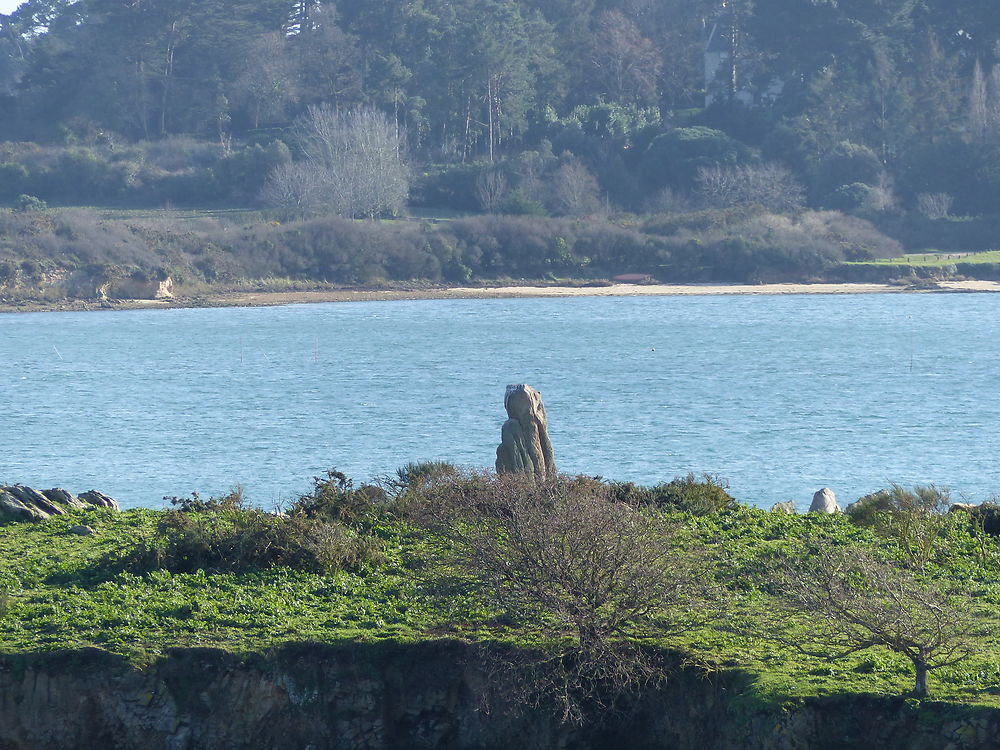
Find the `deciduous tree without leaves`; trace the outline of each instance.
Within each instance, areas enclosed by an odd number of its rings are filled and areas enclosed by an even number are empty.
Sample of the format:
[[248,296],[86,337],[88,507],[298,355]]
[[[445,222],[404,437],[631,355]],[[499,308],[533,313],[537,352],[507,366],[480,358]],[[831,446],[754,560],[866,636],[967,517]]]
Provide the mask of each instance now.
[[778,601],[771,614],[770,630],[764,634],[810,655],[836,659],[870,648],[882,646],[909,659],[915,671],[914,696],[929,696],[928,675],[931,671],[960,662],[972,653],[978,629],[967,599],[959,607],[937,586],[914,575],[911,571],[855,548],[847,549],[828,547],[810,560],[787,560],[777,570],[774,591]]
[[606,689],[613,695],[663,677],[650,659],[631,639],[682,631],[706,617],[704,581],[708,578],[701,554],[681,542],[678,531],[655,510],[609,499],[609,486],[591,479],[561,477],[538,481],[522,475],[475,474],[425,486],[415,507],[415,518],[454,543],[455,563],[488,599],[534,630],[541,624],[552,640],[543,657],[547,668],[533,673],[532,695],[557,698],[568,721],[581,718],[581,703],[596,699]]
[[304,159],[272,174],[262,196],[265,201],[280,207],[329,212],[350,218],[375,217],[400,211],[407,198],[409,173],[403,159],[401,140],[396,127],[384,114],[371,107],[362,107],[344,112],[325,106],[310,107],[305,115],[295,123],[295,137]]

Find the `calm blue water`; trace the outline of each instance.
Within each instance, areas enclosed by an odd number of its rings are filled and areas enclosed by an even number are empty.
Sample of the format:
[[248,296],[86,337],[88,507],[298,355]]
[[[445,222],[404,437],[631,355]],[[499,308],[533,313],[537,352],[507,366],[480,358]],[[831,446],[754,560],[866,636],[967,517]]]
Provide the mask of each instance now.
[[239,481],[254,501],[266,506],[308,490],[311,477],[333,466],[362,481],[413,460],[442,459],[465,465],[492,466],[507,382],[528,382],[543,392],[559,469],[651,484],[689,471],[717,473],[729,479],[734,496],[763,506],[791,498],[806,505],[816,489],[829,485],[844,503],[893,481],[905,484],[934,482],[978,502],[999,488],[1000,294],[594,298],[341,303],[271,308],[0,315],[0,436],[0,482],[102,490],[129,506],[160,506],[164,495],[223,492]]

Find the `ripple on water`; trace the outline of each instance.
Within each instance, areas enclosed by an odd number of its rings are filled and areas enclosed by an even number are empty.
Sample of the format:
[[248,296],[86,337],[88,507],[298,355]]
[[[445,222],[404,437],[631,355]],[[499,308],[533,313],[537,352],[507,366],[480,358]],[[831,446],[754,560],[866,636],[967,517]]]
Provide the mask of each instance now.
[[646,483],[668,480],[679,473],[708,471],[728,477],[739,499],[764,505],[791,497],[805,504],[819,486],[831,486],[845,502],[888,483],[936,482],[978,501],[1000,486],[993,458],[997,453],[1000,295],[902,295],[592,298],[342,303],[269,308],[0,315],[0,350],[9,366],[0,375],[0,432],[17,436],[0,459],[0,481],[107,491],[129,505],[161,505],[163,495],[224,492],[238,481],[263,505],[307,490],[314,475],[334,466],[363,481],[412,460],[443,459],[466,465],[491,466],[503,412],[501,399],[507,382],[529,382],[544,393],[560,469]]

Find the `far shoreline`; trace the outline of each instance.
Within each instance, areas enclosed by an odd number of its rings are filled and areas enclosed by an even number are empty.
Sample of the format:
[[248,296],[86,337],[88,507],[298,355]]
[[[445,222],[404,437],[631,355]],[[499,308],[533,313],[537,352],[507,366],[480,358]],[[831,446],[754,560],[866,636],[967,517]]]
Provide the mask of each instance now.
[[967,281],[941,281],[929,287],[871,283],[669,284],[635,284],[623,283],[588,286],[535,285],[528,284],[475,287],[462,286],[412,289],[326,289],[307,291],[223,291],[194,296],[157,299],[30,301],[16,302],[0,301],[0,313],[111,310],[206,308],[223,307],[257,307],[340,302],[465,299],[493,299],[591,297],[799,295],[814,294],[833,295],[903,293],[1000,293],[1000,281],[971,280]]

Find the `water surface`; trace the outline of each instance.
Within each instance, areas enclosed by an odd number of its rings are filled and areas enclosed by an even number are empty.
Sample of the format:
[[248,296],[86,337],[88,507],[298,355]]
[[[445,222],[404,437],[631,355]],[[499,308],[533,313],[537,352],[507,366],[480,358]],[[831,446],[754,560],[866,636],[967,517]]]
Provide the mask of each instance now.
[[443,459],[466,465],[491,466],[503,418],[502,399],[506,383],[528,382],[543,392],[559,469],[651,484],[694,470],[727,476],[738,499],[763,505],[791,498],[805,505],[815,490],[828,485],[846,502],[888,483],[937,483],[977,502],[1000,488],[997,429],[1000,424],[1000,294],[882,295],[648,297],[364,302],[278,307],[0,315],[0,432],[4,437],[0,481],[105,491],[128,505],[160,506],[164,495],[223,492],[239,481],[264,506],[308,490],[311,477],[333,466],[362,481],[414,460]]

